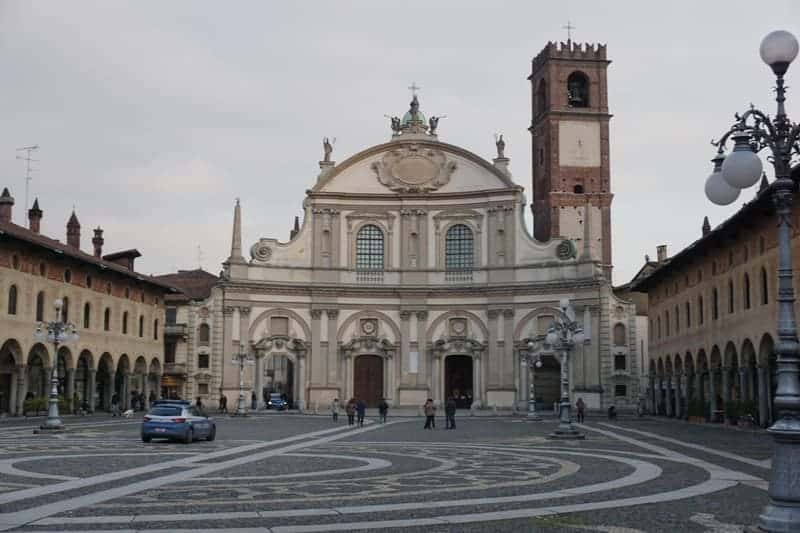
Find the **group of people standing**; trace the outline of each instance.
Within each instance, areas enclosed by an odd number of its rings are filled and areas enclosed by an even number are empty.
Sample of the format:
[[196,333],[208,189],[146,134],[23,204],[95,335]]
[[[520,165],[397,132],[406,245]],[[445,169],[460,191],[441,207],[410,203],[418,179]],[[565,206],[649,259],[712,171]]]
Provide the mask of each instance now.
[[[353,426],[357,423],[358,427],[363,427],[367,407],[366,402],[362,399],[352,398],[345,404],[344,411],[348,418],[348,425]],[[380,423],[385,423],[388,415],[389,404],[382,398],[378,405],[379,417]],[[338,398],[334,398],[331,404],[331,413],[333,422],[337,422],[341,406]]]
[[[455,416],[457,407],[455,398],[451,396],[447,400],[445,404],[445,410],[446,424],[445,429],[456,429]],[[436,407],[432,399],[429,397],[423,406],[423,410],[426,418],[424,429],[435,429],[435,421]]]

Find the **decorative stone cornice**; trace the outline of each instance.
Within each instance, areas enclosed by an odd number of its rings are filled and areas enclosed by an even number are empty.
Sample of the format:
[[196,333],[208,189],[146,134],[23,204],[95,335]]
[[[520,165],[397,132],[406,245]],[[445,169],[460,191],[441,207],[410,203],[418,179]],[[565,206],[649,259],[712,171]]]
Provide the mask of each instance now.
[[487,313],[488,318],[491,320],[495,320],[499,317],[500,311],[501,310],[495,309],[489,309]]
[[248,316],[249,315],[251,311],[251,307],[247,306],[242,306],[238,308],[239,310],[240,315]]
[[482,343],[470,338],[453,338],[448,337],[437,340],[431,345],[431,353],[435,356],[441,357],[450,353],[466,354],[470,355],[475,359],[479,359],[487,347],[487,343]]
[[418,320],[422,321],[427,320],[428,316],[428,311],[416,311],[416,315]]
[[347,357],[351,357],[362,354],[376,354],[385,358],[392,358],[396,350],[396,346],[390,342],[387,338],[381,338],[374,336],[362,336],[354,338],[340,347],[343,356]]
[[503,314],[504,318],[511,318],[515,316],[515,310],[513,309],[505,309],[504,311],[503,309]]
[[311,318],[316,320],[320,319],[322,314],[322,310],[320,309],[312,309],[310,312]]
[[412,312],[410,311],[400,311],[399,315],[401,319],[402,320],[406,321],[409,320],[412,314]]
[[235,311],[235,307],[230,306],[226,306],[224,307],[223,308],[223,315],[228,316],[233,315],[234,311]]
[[326,313],[329,319],[335,319],[337,318],[339,314],[339,310],[337,309],[328,309],[327,308]]

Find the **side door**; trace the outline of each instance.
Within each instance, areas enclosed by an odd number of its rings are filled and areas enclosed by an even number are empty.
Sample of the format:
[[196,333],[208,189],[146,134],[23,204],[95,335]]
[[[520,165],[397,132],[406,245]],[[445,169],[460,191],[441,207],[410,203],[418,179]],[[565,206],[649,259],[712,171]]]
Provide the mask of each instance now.
[[190,420],[196,437],[202,437],[206,436],[208,431],[206,421],[206,419],[195,406],[191,406],[188,410],[190,416]]

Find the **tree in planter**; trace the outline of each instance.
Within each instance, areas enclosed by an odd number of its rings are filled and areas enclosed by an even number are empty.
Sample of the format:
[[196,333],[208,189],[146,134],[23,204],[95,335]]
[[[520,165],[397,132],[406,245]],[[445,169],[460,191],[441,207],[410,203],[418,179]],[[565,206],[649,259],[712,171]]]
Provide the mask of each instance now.
[[741,415],[741,411],[740,402],[735,400],[730,400],[725,403],[725,416],[728,422],[732,425],[737,425]]

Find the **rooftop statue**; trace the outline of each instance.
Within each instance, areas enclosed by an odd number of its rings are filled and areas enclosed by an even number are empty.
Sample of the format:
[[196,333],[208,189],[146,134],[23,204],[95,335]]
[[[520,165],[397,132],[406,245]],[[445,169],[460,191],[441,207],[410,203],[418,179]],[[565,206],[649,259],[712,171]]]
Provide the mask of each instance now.
[[328,137],[325,137],[323,140],[324,157],[323,161],[326,162],[330,162],[331,160],[331,155],[333,148],[331,143],[330,142]]
[[506,144],[501,133],[496,139],[497,159],[504,159],[505,157],[504,152]]

